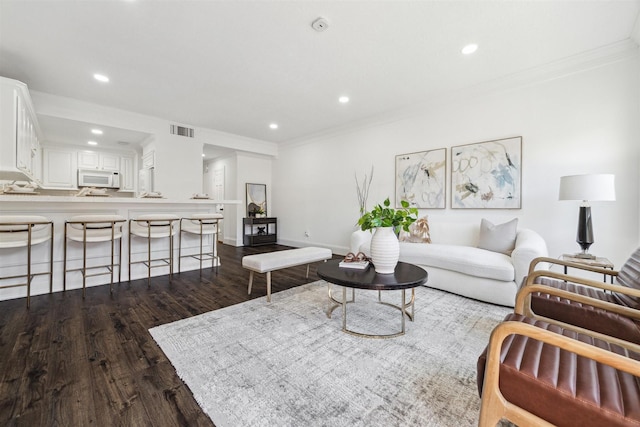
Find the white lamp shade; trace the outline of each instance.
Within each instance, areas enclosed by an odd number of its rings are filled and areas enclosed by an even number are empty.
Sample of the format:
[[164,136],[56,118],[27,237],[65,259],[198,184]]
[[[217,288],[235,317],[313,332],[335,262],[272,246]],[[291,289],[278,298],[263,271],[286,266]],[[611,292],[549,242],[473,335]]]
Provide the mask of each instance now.
[[565,176],[561,177],[560,181],[559,200],[607,201],[615,201],[615,176],[612,174],[590,174],[586,175],[579,175]]

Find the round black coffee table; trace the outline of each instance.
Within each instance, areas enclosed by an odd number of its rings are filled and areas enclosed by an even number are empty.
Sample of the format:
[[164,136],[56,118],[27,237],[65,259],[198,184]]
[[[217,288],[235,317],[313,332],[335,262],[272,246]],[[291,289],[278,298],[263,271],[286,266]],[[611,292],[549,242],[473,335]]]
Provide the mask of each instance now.
[[[343,321],[342,330],[353,335],[376,338],[390,338],[405,334],[405,315],[413,321],[415,297],[415,288],[427,282],[428,274],[424,269],[408,263],[398,262],[393,274],[379,274],[375,272],[373,265],[369,265],[365,270],[339,267],[340,260],[331,260],[319,265],[317,269],[318,276],[329,283],[329,308],[326,315],[330,318],[335,307],[342,306]],[[400,311],[402,320],[400,332],[384,335],[374,335],[361,333],[348,329],[346,320],[347,304],[355,301],[355,289],[379,290],[378,298],[380,303],[396,308]],[[400,306],[381,301],[381,292],[389,290],[402,290],[402,301]],[[342,301],[336,300],[332,294],[331,284],[342,286]],[[347,301],[346,288],[352,288],[352,299]],[[405,298],[406,289],[411,289],[411,299],[408,303]],[[411,314],[406,310],[411,306]]]

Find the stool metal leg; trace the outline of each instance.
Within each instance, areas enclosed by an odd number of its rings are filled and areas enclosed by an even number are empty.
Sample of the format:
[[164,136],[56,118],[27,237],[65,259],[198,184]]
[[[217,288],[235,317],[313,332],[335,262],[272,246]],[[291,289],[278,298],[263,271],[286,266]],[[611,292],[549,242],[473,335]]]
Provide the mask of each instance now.
[[31,280],[32,278],[31,271],[31,253],[32,247],[31,243],[32,239],[32,232],[33,224],[29,224],[28,228],[27,259],[27,264],[28,262],[27,269],[27,307],[28,309],[30,306]]
[[111,234],[111,263],[110,280],[111,278],[110,285],[110,294],[114,293],[113,292],[114,267],[114,255],[115,243],[114,239],[115,235],[115,225],[116,224],[112,223]]
[[[125,219],[108,219],[98,215],[94,218],[90,215],[82,218],[75,217],[70,220],[65,221],[64,242],[63,289],[66,290],[66,280],[68,272],[79,271],[82,275],[82,291],[83,299],[86,298],[87,277],[109,275],[110,285],[110,293],[112,293],[116,266],[118,270],[118,283],[121,279],[122,239],[123,239],[122,230]],[[110,262],[89,262],[88,253],[90,244],[106,242],[110,240]],[[81,253],[82,257],[81,267],[69,269],[67,264],[69,241],[75,241],[82,245]],[[118,266],[115,265],[116,259],[116,239],[121,239],[118,243]],[[116,238],[116,227],[120,227],[120,236]],[[110,234],[106,233],[110,227]]]
[[118,283],[121,283],[121,268],[122,264],[121,260],[122,254],[122,237],[123,231],[121,228],[120,233],[121,231],[121,236],[119,240],[118,260],[119,261],[118,272]]
[[215,233],[212,234],[212,268],[215,267],[219,267],[220,265],[220,260],[217,254],[218,229],[218,225],[219,223],[217,220],[215,223]]
[[83,224],[83,266],[82,270],[83,282],[83,286],[82,297],[84,300],[86,293],[86,235],[87,225]]
[[181,273],[181,251],[182,243],[181,245],[182,239],[182,224],[183,218],[181,218],[179,224],[179,245],[178,269],[178,273]]
[[199,241],[200,245],[200,253],[199,260],[200,270],[200,274],[202,274],[202,268],[203,248],[203,223],[204,222],[200,221],[200,237]]
[[129,220],[129,224],[128,243],[128,280],[130,283],[131,279],[131,226],[132,220]]
[[65,228],[64,233],[64,251],[63,272],[63,292],[66,291],[66,285],[67,263],[67,232],[68,224],[66,221],[64,227]]
[[151,225],[149,222],[148,227],[148,239],[147,237],[148,245],[148,288],[150,288],[151,267]]
[[169,268],[170,272],[169,277],[169,282],[173,281],[172,280],[173,272],[173,221],[170,221],[169,226]]
[[50,252],[50,259],[49,282],[50,294],[52,293],[53,287],[53,267],[54,259],[53,254],[54,232],[54,225],[52,221],[51,223],[51,231]]
[[[53,252],[54,226],[52,221],[44,217],[34,216],[27,216],[24,218],[18,218],[14,216],[0,216],[0,223],[2,227],[1,233],[16,233],[15,238],[10,242],[16,244],[7,247],[26,247],[26,274],[19,274],[0,277],[0,280],[10,279],[27,279],[24,283],[9,284],[0,286],[1,289],[26,286],[26,301],[27,309],[30,309],[32,287],[34,277],[42,275],[49,275],[49,292],[52,293],[53,289]],[[33,249],[35,233],[40,231],[44,234],[42,242],[49,240],[49,269],[39,273],[40,268],[34,268],[33,263],[34,256]],[[46,256],[43,260],[46,264]]]

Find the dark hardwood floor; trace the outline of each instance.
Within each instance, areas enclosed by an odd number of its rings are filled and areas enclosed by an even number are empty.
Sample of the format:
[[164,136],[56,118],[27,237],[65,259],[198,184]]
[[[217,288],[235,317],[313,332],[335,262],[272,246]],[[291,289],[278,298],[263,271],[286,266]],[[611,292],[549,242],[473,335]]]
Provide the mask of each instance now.
[[[31,308],[27,310],[25,298],[0,302],[0,426],[213,426],[212,422],[202,411],[163,353],[148,332],[149,328],[256,298],[264,298],[266,294],[266,275],[256,275],[251,296],[247,295],[248,272],[241,267],[241,256],[260,252],[287,249],[283,246],[274,245],[252,248],[218,245],[222,263],[219,268],[175,274],[171,283],[166,276],[154,278],[148,290],[146,279],[114,284],[114,294],[110,295],[108,285],[88,288],[85,301],[80,290],[76,290],[32,297]],[[316,280],[315,264],[311,268],[309,279],[305,278],[306,266],[294,267],[273,273],[273,293]]]

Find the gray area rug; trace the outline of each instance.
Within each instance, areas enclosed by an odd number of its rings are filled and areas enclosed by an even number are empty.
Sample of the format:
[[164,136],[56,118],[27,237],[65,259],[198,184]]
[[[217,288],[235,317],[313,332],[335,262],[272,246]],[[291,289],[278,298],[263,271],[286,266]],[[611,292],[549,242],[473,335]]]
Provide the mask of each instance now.
[[[480,405],[476,385],[476,360],[488,342],[490,332],[510,310],[424,287],[416,288],[416,320],[406,322],[406,335],[389,339],[372,339],[356,337],[341,331],[341,307],[335,310],[331,319],[325,315],[328,304],[326,282],[319,281],[272,295],[272,304],[261,298],[154,328],[150,332],[190,389],[198,403],[218,427],[241,426],[477,426]],[[377,293],[373,291],[356,291],[357,304],[348,304],[348,328],[371,333],[388,333],[400,328],[400,312],[392,308],[376,303]],[[400,304],[400,291],[383,293],[384,300]]]

